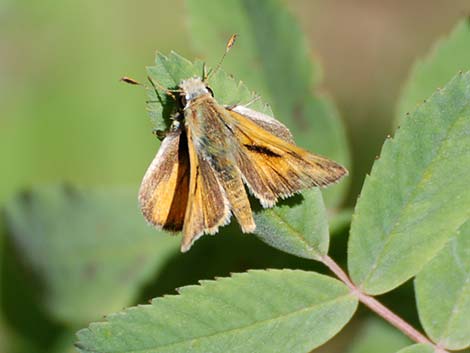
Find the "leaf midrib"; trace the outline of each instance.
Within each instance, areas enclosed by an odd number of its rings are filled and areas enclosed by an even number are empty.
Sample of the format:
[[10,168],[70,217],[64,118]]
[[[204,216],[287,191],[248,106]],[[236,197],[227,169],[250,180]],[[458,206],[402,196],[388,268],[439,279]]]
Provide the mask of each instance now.
[[[311,245],[303,235],[303,234],[293,227],[290,222],[289,222],[273,209],[269,212],[276,217],[284,224],[284,228],[291,231],[293,236],[301,241],[305,246],[304,250],[305,250],[312,255],[313,259],[320,259],[322,255],[321,253],[315,245]],[[309,248],[311,249],[313,250],[309,250]]]
[[[441,142],[438,149],[436,149],[436,153],[432,156],[431,162],[423,169],[421,173],[419,182],[415,184],[412,190],[408,199],[404,204],[394,221],[394,223],[388,234],[387,238],[383,245],[374,262],[371,266],[371,269],[362,282],[360,287],[363,287],[377,270],[380,264],[384,257],[384,254],[397,233],[394,232],[398,224],[398,220],[401,219],[403,214],[411,205],[413,200],[415,200],[417,192],[424,180],[424,176],[426,172],[430,170],[439,159],[437,158],[441,153],[441,151],[451,132],[454,128],[457,123],[464,117],[460,116],[453,121],[449,126],[446,136],[442,138]],[[460,109],[463,110],[464,108]]]
[[[192,338],[187,338],[181,341],[168,344],[143,348],[135,350],[113,350],[112,353],[127,353],[131,352],[133,353],[146,352],[153,349],[162,349],[185,344],[191,341],[206,339],[222,335],[225,335],[233,332],[246,330],[247,329],[262,325],[270,322],[274,322],[281,319],[285,319],[296,315],[306,311],[315,310],[317,307],[325,305],[333,305],[342,301],[349,298],[354,300],[354,297],[349,293],[327,302],[324,302],[310,306],[304,307],[298,310],[295,310],[286,314],[282,314],[268,319],[255,322],[251,324],[222,331],[206,335],[199,336]],[[95,350],[87,350],[87,352],[102,352]]]

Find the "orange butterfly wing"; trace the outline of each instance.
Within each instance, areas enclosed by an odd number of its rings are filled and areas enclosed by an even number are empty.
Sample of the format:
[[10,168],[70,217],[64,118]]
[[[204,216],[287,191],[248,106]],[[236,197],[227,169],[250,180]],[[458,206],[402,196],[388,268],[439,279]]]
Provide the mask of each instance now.
[[196,240],[202,235],[206,233],[211,234],[215,234],[220,226],[227,224],[230,219],[230,206],[225,192],[213,168],[207,160],[197,151],[193,141],[192,132],[187,126],[187,132],[190,168],[190,177],[188,203],[184,220],[182,247],[182,251],[187,251]]
[[139,192],[139,201],[142,212],[147,221],[152,224],[163,229],[173,231],[178,231],[182,229],[184,221],[188,199],[189,181],[189,160],[186,137],[180,129],[167,133],[162,143],[155,158],[150,165],[142,181]]
[[238,165],[246,183],[252,192],[260,201],[264,207],[272,207],[279,198],[285,198],[307,188],[318,186],[324,186],[335,182],[347,173],[346,169],[337,163],[326,158],[313,154],[274,134],[262,127],[254,120],[237,112],[230,111],[234,133],[239,144],[238,152],[236,156]]

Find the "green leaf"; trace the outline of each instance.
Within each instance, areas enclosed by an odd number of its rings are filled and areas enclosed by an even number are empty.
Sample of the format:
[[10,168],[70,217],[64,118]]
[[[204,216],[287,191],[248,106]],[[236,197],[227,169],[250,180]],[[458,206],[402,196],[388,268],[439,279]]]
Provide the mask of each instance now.
[[[149,99],[147,106],[152,122],[156,128],[166,130],[170,125],[170,118],[177,110],[177,106],[175,100],[167,94],[163,88],[176,89],[182,80],[195,76],[202,77],[204,62],[197,60],[192,62],[172,51],[168,56],[158,53],[155,62],[155,66],[151,66],[146,69],[149,76],[155,84],[155,90],[151,85],[147,90]],[[220,70],[211,78],[210,85],[219,103],[225,105],[231,105],[251,102],[256,96],[245,85],[231,77],[221,70]],[[260,100],[257,100],[249,107],[269,115],[273,115],[271,109],[264,103]]]
[[360,330],[351,347],[347,352],[350,353],[393,353],[409,344],[410,340],[399,331],[387,323],[377,318],[373,318],[366,321],[365,325]]
[[413,276],[443,247],[449,236],[465,221],[470,218],[470,191],[468,187],[468,176],[470,172],[470,73],[458,75],[448,84],[434,95],[405,121],[393,139],[388,139],[383,146],[380,159],[375,162],[370,176],[366,180],[355,210],[349,242],[349,269],[353,281],[369,294],[379,294],[389,291]]
[[35,270],[43,283],[42,297],[48,310],[57,320],[80,324],[94,320],[111,311],[119,310],[124,306],[130,304],[142,284],[152,276],[168,257],[176,253],[179,245],[179,239],[162,235],[147,225],[138,211],[135,191],[128,189],[108,189],[86,190],[66,186],[62,187],[49,187],[23,193],[10,203],[7,208],[7,219],[11,235],[28,264]]
[[416,276],[415,284],[417,303],[420,319],[427,334],[442,347],[452,350],[460,350],[470,346],[470,221],[467,221],[449,240],[447,244],[429,264]]
[[[190,30],[196,49],[215,64],[224,50],[226,42],[232,33],[239,33],[239,39],[223,63],[225,70],[246,82],[249,87],[259,93],[263,99],[271,104],[276,117],[290,128],[298,144],[307,149],[347,165],[349,160],[345,131],[339,119],[337,111],[329,99],[319,95],[313,96],[312,92],[319,83],[321,75],[319,65],[313,60],[305,38],[296,20],[278,0],[253,1],[247,0],[229,0],[216,2],[209,0],[186,0],[190,21]],[[348,185],[344,182],[328,188],[324,191],[328,206],[335,206],[340,202]],[[215,97],[219,99],[216,91]]]
[[[261,210],[256,201],[251,203],[256,210],[255,219],[257,226],[256,234],[265,242],[283,251],[302,257],[317,259],[328,252],[328,229],[327,218],[321,194],[317,189],[312,189],[282,202],[272,209]],[[161,54],[157,54],[156,66],[148,68],[148,72],[153,81],[158,82],[164,87],[176,87],[182,79],[200,74],[203,69],[203,63],[199,61],[193,63],[175,53],[171,53],[168,57]],[[247,102],[256,97],[243,84],[230,77],[221,70],[211,79],[211,87],[220,102],[226,105],[231,105],[240,102]],[[154,89],[148,90],[150,99],[149,110],[156,126],[160,128],[165,128],[169,126],[162,125],[162,115],[168,125],[170,114],[176,110],[176,105],[172,98],[167,96],[168,101],[161,101]],[[269,107],[259,100],[253,104],[258,111],[272,115]],[[165,92],[161,91],[160,97],[165,97]]]
[[327,254],[329,241],[328,220],[321,193],[317,188],[305,191],[302,195],[297,195],[287,200],[280,202],[276,207],[255,213],[255,220],[257,227],[255,232],[257,236],[267,243],[285,252],[301,257],[319,260],[322,256]]
[[398,108],[397,121],[400,121],[405,118],[407,112],[411,112],[437,89],[444,86],[455,74],[462,70],[465,71],[470,70],[470,21],[467,18],[456,25],[454,29],[447,38],[439,40],[429,54],[423,59],[416,63],[405,85],[399,100]]
[[400,350],[396,353],[433,353],[435,352],[433,347],[431,345],[423,344],[415,344]]
[[89,352],[135,352],[150,353],[191,352],[195,353],[222,352],[270,352],[307,352],[325,342],[340,330],[349,321],[357,306],[357,301],[344,284],[329,277],[310,272],[295,270],[270,270],[268,271],[251,271],[215,281],[203,281],[200,286],[191,286],[182,288],[179,296],[168,296],[153,300],[151,305],[140,306],[109,316],[106,322],[91,324],[89,328],[78,332],[79,342],[77,346],[82,353]]

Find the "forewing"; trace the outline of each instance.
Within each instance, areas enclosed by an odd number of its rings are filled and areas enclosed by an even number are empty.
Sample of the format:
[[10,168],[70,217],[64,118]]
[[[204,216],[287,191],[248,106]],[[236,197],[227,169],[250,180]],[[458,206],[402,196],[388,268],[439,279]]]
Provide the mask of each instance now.
[[231,107],[227,107],[228,110],[239,114],[249,119],[258,125],[265,130],[278,137],[293,144],[295,144],[291,133],[287,127],[275,118],[270,116],[251,109],[241,105],[236,105]]
[[272,207],[279,198],[285,198],[304,189],[316,186],[324,186],[337,181],[347,173],[346,169],[337,163],[326,158],[311,153],[277,136],[263,128],[252,120],[235,111],[231,111],[233,131],[239,144],[236,156],[238,165],[246,183],[252,192],[261,202],[264,207]]
[[196,240],[203,234],[215,234],[220,226],[227,224],[230,219],[230,210],[228,201],[225,192],[220,183],[215,172],[207,159],[203,157],[202,151],[198,151],[194,143],[191,130],[188,128],[187,132],[190,167],[189,199],[184,221],[182,247],[182,251],[187,251]]
[[188,201],[189,183],[189,160],[186,136],[180,128],[179,130],[169,132],[162,142],[157,154],[145,174],[139,190],[139,201],[142,212],[147,221],[154,225],[170,231],[177,231],[182,230]]

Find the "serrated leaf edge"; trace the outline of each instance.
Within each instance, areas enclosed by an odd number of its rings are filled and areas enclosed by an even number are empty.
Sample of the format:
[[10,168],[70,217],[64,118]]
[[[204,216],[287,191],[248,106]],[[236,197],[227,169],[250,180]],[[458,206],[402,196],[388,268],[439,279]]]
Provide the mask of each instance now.
[[[374,274],[380,263],[383,254],[394,236],[388,236],[376,258],[371,268],[371,269],[361,282],[359,286],[362,290],[370,277]],[[417,184],[413,186],[413,190],[409,194],[409,196],[400,211],[397,215],[397,219],[409,205],[412,200],[414,199],[416,191],[423,180],[424,171],[420,176]],[[374,177],[374,169],[379,168],[383,161],[380,157],[374,164],[372,169],[370,175],[366,176],[363,188],[365,190],[366,185],[376,180]],[[446,87],[442,89],[438,89],[415,110],[421,109],[426,104],[428,100],[432,100],[435,96],[444,94],[446,90]],[[385,148],[392,148],[393,144],[396,143],[396,135],[393,137],[388,137],[385,142],[381,150],[385,150]],[[458,74],[453,77],[446,86],[447,86],[456,80],[464,78],[466,76],[470,76],[470,70],[464,74],[461,70]],[[464,117],[459,117],[449,125],[448,131],[451,131],[457,122]],[[391,229],[386,233],[393,235],[393,230],[397,224],[395,221]],[[427,165],[425,170],[429,169],[429,167],[435,163],[435,158],[432,158],[431,162]],[[435,154],[438,155],[442,146],[442,142]],[[354,212],[353,223],[356,216],[356,212]],[[407,119],[413,119],[410,115]],[[457,229],[462,225],[459,225],[455,227]],[[396,132],[400,134],[400,131]]]
[[[79,338],[81,333],[89,331],[93,332],[93,328],[112,324],[113,319],[121,319],[133,311],[142,309],[151,308],[155,303],[163,301],[170,298],[175,299],[181,299],[186,291],[200,290],[208,287],[203,286],[213,285],[222,282],[228,282],[239,277],[243,277],[252,274],[256,275],[266,273],[308,273],[307,271],[286,269],[267,269],[265,270],[249,270],[243,273],[232,273],[229,277],[213,280],[202,280],[198,281],[199,285],[193,285],[185,286],[180,288],[180,294],[176,295],[166,295],[153,299],[150,304],[138,305],[133,307],[127,308],[120,312],[111,314],[105,318],[106,322],[99,322],[91,323],[88,328],[84,328],[76,333]],[[133,353],[144,352],[150,349],[161,348],[166,348],[196,340],[212,337],[214,337],[232,332],[241,331],[247,328],[254,327],[269,322],[274,321],[313,309],[318,306],[324,305],[324,302],[310,306],[304,307],[299,310],[292,311],[286,314],[253,323],[242,327],[238,327],[215,333],[209,335],[199,336],[181,341],[155,347],[148,347],[132,351]],[[338,303],[348,299],[355,301],[354,313],[358,304],[358,299],[353,293],[349,292],[345,294],[327,302],[328,305]],[[331,277],[313,272],[317,276],[335,281],[347,288],[343,283]],[[93,350],[85,350],[80,341],[74,345],[84,352],[98,352]],[[124,353],[128,351],[121,351]]]
[[[437,55],[441,47],[449,41],[456,32],[456,30],[460,23],[457,23],[449,32],[440,37],[434,42],[429,50],[422,56],[417,59],[413,64],[411,69],[408,74],[406,78],[399,89],[399,103],[400,103],[401,99],[411,83],[411,79],[415,77],[422,67],[433,60]],[[399,125],[405,117],[411,113],[407,112],[404,116],[400,116],[400,104],[397,104],[396,103],[395,120],[395,126]],[[470,33],[470,17],[465,18],[467,19],[462,20],[462,24],[467,26]],[[412,110],[413,113],[415,111],[424,103],[417,103]],[[438,92],[441,88],[436,88]]]

